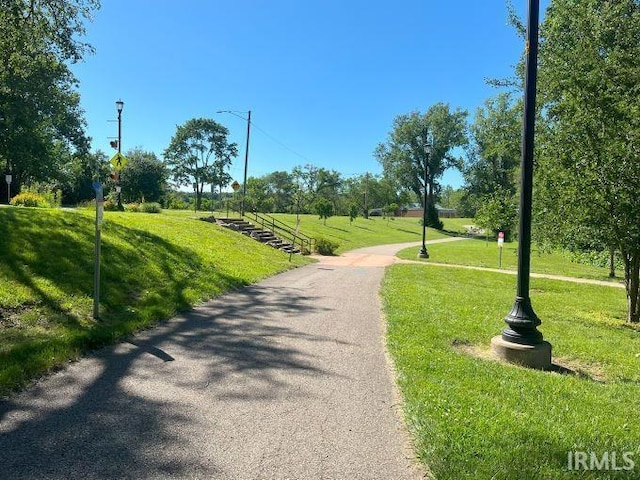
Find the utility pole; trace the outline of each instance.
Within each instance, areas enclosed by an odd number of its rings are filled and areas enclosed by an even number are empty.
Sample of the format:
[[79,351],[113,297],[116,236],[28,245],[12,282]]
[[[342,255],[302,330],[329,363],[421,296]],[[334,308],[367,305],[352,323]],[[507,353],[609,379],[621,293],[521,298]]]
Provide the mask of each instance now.
[[249,152],[250,129],[251,123],[251,110],[248,111],[247,124],[246,146],[245,153],[244,178],[243,185],[243,193],[241,207],[241,216],[244,216],[245,208],[245,203],[247,183],[247,172]]

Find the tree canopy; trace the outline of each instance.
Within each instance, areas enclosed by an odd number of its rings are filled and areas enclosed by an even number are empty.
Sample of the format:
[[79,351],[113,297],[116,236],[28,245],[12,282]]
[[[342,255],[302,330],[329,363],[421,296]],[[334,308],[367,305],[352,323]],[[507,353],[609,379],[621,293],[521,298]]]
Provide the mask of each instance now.
[[470,206],[477,225],[494,232],[504,231],[508,240],[515,229],[517,221],[517,200],[516,196],[519,175],[522,103],[512,101],[510,94],[503,93],[486,101],[484,107],[478,109],[473,123],[470,127],[470,140],[467,150],[467,159],[464,170],[465,186],[465,202]]
[[541,239],[572,248],[614,248],[620,251],[624,260],[630,321],[640,322],[639,272],[640,267],[640,141],[640,4],[637,0],[597,1],[554,0],[547,13],[541,32],[540,55],[540,88],[546,127],[542,130],[542,147],[539,155],[536,203],[540,227],[537,232]]
[[87,153],[89,144],[84,129],[85,124],[76,89],[77,82],[68,65],[82,60],[84,56],[92,51],[90,46],[80,40],[85,33],[84,23],[99,6],[98,0],[40,0],[27,2],[23,0],[3,0],[0,16],[0,158],[6,170],[14,175],[14,183],[18,188],[24,182],[60,180],[63,163],[71,158],[72,152]]
[[161,202],[166,192],[169,172],[165,164],[152,152],[146,152],[140,146],[127,152],[126,156],[128,162],[120,174],[120,185],[122,188],[122,197],[124,202]]
[[228,129],[212,119],[198,118],[189,120],[184,124],[179,126],[164,154],[168,166],[171,170],[175,183],[180,186],[192,186],[196,194],[196,208],[201,209],[202,194],[205,183],[226,186],[231,178],[227,172],[233,157],[237,156],[237,144],[228,142]]
[[[425,167],[427,172],[427,225],[441,228],[434,206],[434,198],[440,187],[438,182],[445,170],[451,167],[461,168],[461,160],[452,154],[452,149],[466,145],[466,122],[467,112],[459,109],[452,112],[448,104],[439,103],[430,107],[424,115],[414,112],[396,117],[392,130],[389,134],[387,142],[379,144],[374,153],[382,167],[384,176],[395,184],[398,190],[410,190],[419,198],[423,197],[425,189]],[[431,145],[431,152],[428,156],[424,148],[428,141]]]

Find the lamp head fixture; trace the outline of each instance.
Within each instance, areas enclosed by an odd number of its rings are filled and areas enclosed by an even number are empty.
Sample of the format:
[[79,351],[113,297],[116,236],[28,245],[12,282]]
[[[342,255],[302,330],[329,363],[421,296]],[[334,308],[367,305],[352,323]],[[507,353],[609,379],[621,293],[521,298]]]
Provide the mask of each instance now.
[[123,110],[124,102],[120,99],[115,102],[116,104],[117,111],[120,113]]

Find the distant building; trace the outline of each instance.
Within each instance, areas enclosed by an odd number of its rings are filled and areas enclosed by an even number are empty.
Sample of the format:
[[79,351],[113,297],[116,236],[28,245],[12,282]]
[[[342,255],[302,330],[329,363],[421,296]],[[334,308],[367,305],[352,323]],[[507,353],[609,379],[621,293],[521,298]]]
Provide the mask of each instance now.
[[[398,216],[401,215],[404,217],[419,218],[423,218],[423,207],[419,204],[411,204],[406,207],[402,209],[398,212]],[[445,208],[440,205],[436,204],[435,207],[438,212],[439,217],[444,218],[450,218],[457,217],[457,212],[455,208]]]

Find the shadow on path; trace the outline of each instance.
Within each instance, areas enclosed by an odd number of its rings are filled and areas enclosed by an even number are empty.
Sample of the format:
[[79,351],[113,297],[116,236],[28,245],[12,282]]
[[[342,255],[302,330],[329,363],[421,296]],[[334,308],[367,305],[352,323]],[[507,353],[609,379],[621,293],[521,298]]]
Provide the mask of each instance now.
[[217,478],[221,471],[215,454],[224,451],[224,445],[207,445],[208,431],[214,436],[221,407],[214,399],[231,397],[233,402],[250,402],[260,399],[310,395],[302,389],[290,393],[284,370],[299,375],[327,375],[314,366],[314,358],[291,346],[287,339],[305,342],[327,342],[327,338],[303,333],[295,328],[281,326],[278,320],[287,317],[297,318],[306,313],[321,312],[320,308],[312,304],[314,298],[289,289],[252,286],[220,298],[118,345],[101,350],[34,385],[26,391],[0,403],[0,478],[22,479],[115,478]]

